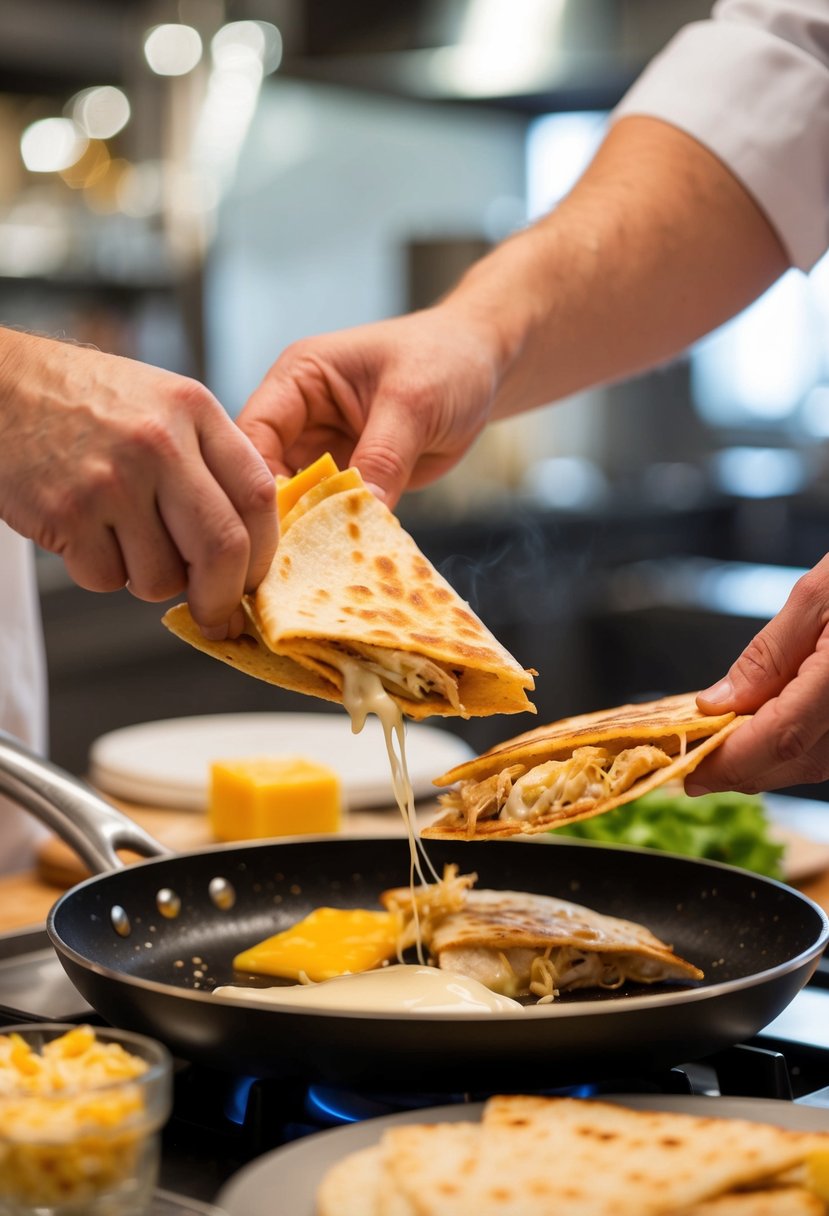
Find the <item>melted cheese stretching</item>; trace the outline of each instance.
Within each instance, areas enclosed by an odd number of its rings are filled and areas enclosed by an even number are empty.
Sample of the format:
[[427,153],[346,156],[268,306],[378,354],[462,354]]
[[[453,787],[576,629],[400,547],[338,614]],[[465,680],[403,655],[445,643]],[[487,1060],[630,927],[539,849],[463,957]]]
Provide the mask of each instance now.
[[[421,965],[425,961],[414,894],[416,873],[421,883],[427,885],[418,853],[418,848],[434,880],[440,881],[417,834],[413,791],[407,767],[405,744],[405,730],[401,709],[387,692],[378,674],[367,670],[356,661],[343,656],[339,660],[344,682],[343,703],[351,718],[353,734],[360,733],[369,713],[374,713],[382,725],[390,766],[393,792],[406,828],[410,853],[410,885],[415,913],[415,927],[417,956]],[[399,750],[399,756],[394,747],[395,736]]]

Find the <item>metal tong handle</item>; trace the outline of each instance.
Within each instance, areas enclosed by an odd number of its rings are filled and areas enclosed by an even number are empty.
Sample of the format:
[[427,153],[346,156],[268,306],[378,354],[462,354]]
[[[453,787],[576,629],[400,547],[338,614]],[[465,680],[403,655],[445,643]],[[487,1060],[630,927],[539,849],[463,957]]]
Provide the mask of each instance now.
[[120,869],[125,865],[115,850],[128,849],[145,857],[163,856],[171,853],[137,824],[99,797],[89,786],[30,750],[8,733],[0,731],[0,791],[34,815],[70,847],[94,874]]

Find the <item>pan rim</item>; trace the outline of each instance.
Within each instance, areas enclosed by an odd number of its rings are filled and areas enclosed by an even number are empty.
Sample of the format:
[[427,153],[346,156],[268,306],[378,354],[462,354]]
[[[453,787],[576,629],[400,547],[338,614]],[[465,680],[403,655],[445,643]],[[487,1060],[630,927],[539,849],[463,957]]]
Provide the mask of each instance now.
[[[608,845],[603,842],[556,839],[555,847],[647,854],[730,874],[735,872],[758,883],[781,890],[817,915],[822,928],[810,946],[785,962],[741,978],[665,992],[613,998],[554,1002],[545,1006],[523,1006],[521,1012],[456,1013],[402,1011],[363,1011],[307,1008],[294,1005],[281,1006],[272,1002],[243,1002],[128,974],[90,960],[63,941],[54,923],[63,907],[74,894],[106,877],[121,875],[120,869],[89,877],[60,895],[48,913],[46,924],[47,934],[60,959],[70,960],[76,967],[119,984],[123,984],[160,996],[188,1000],[196,1004],[289,1016],[298,1014],[306,1018],[414,1023],[515,1023],[520,1020],[551,1021],[582,1017],[612,1017],[635,1011],[689,1004],[748,990],[794,973],[819,957],[829,941],[829,915],[814,900],[784,882],[719,862],[628,845]],[[300,836],[260,841],[217,844],[196,850],[145,859],[129,865],[130,870],[217,853],[277,847],[290,848],[293,844],[353,841],[364,845],[381,842],[388,843],[391,838],[341,834]],[[501,842],[509,845],[535,843],[529,839]]]
[[246,1002],[215,996],[210,991],[195,991],[125,974],[88,960],[62,942],[59,948],[47,923],[50,938],[61,956],[69,958],[82,969],[117,983],[161,996],[183,999],[213,1007],[218,1005],[249,1012],[253,1010],[278,1016],[300,1016],[304,1018],[391,1022],[514,1023],[521,1020],[544,1021],[562,1020],[574,1017],[617,1016],[633,1011],[692,1004],[701,1000],[723,997],[780,979],[803,968],[823,950],[826,941],[777,966],[741,979],[676,991],[606,999],[574,1000],[542,1006],[522,1006],[522,1012],[490,1011],[481,1014],[464,1012],[449,1014],[437,1012],[346,1010],[305,1008],[295,1005],[281,1006],[273,1002]]

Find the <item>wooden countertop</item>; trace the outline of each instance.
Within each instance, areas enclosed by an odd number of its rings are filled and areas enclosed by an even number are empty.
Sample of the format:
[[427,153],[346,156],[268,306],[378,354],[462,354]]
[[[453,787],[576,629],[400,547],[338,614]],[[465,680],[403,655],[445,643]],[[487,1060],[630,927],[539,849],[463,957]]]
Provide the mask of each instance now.
[[[71,849],[56,837],[50,837],[39,847],[36,867],[32,870],[0,878],[0,933],[43,924],[50,908],[64,891],[90,875]],[[111,802],[123,811],[161,843],[178,852],[197,851],[213,842],[205,816],[197,812],[160,809],[126,804],[110,798]],[[351,811],[344,816],[343,834],[403,836],[405,831],[397,808],[385,810]],[[431,821],[434,803],[418,807],[418,825]],[[136,855],[125,854],[126,861]]]
[[[40,847],[36,869],[0,879],[0,933],[43,924],[50,908],[64,890],[88,876],[83,865],[67,846],[55,838],[50,838]],[[166,810],[124,804],[111,800],[163,844],[176,851],[195,851],[211,843],[206,817],[198,812]],[[817,843],[812,846],[800,837],[798,844],[798,874],[810,869],[803,862],[811,846],[814,865],[795,885],[829,912],[829,844]],[[405,832],[397,809],[349,812],[342,829],[347,834],[402,836]],[[825,823],[826,808],[822,804],[815,812],[823,842],[829,838],[829,824]],[[434,803],[418,807],[418,822],[430,822],[434,811]]]

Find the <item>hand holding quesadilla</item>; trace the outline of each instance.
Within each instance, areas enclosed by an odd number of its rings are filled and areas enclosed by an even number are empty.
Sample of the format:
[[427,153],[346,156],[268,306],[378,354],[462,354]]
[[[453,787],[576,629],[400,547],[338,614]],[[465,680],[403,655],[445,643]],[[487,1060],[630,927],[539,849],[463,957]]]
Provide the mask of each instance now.
[[711,716],[698,711],[694,692],[570,718],[524,733],[435,779],[435,785],[456,787],[439,799],[447,813],[421,832],[424,837],[443,839],[479,839],[538,833],[604,813],[662,785],[683,778],[748,718],[729,713]]
[[247,628],[239,638],[216,643],[204,638],[183,603],[170,610],[162,619],[169,629],[199,649],[254,676],[288,689],[343,703],[354,701],[361,672],[378,676],[386,692],[409,718],[420,719],[433,715],[465,717],[535,710],[525,692],[534,687],[534,672],[522,668],[425,557],[394,516],[365,486],[356,468],[339,471],[329,455],[277,488],[282,537],[273,563],[255,593],[244,598]]

